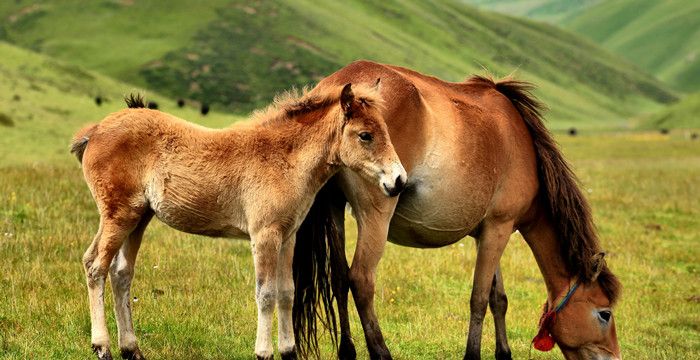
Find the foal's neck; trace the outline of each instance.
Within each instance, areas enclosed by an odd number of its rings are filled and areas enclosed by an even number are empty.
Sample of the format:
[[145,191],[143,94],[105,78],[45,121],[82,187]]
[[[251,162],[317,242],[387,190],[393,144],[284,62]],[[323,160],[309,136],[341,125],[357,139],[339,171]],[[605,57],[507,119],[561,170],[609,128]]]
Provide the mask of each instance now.
[[339,112],[331,110],[316,111],[300,116],[255,124],[253,137],[270,141],[270,148],[264,150],[275,153],[288,163],[293,164],[295,171],[306,177],[309,185],[320,188],[339,168],[337,164],[337,144],[340,140]]

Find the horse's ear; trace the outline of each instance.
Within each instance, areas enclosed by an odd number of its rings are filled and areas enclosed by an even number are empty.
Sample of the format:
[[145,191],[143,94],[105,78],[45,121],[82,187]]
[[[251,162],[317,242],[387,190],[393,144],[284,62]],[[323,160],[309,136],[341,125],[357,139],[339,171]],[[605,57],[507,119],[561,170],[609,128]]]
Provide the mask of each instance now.
[[599,252],[591,258],[593,273],[591,280],[591,282],[592,282],[596,281],[601,272],[605,266],[606,263],[604,258],[606,254],[605,252]]
[[377,78],[377,79],[373,87],[374,87],[375,91],[379,92],[381,89],[381,78]]
[[343,88],[341,93],[340,100],[341,108],[346,118],[352,118],[352,110],[355,97],[352,90],[352,84],[348,82]]

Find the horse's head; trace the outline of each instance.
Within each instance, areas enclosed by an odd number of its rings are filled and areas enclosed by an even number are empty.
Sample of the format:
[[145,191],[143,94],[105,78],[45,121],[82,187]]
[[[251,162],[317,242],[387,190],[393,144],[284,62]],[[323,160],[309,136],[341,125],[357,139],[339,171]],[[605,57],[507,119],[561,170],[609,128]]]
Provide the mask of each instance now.
[[363,178],[378,185],[387,196],[396,196],[404,189],[407,179],[407,175],[393,146],[390,139],[387,126],[381,114],[377,98],[357,96],[353,93],[352,84],[347,84],[342,89],[339,101],[343,118],[342,130],[338,146],[338,156],[341,164],[360,174]]
[[613,313],[613,305],[619,289],[619,284],[613,274],[608,270],[600,256],[599,267],[589,283],[585,284],[579,281],[573,282],[565,294],[560,295],[549,309],[549,314],[545,313],[542,320],[540,332],[534,341],[535,347],[547,351],[553,344],[542,337],[550,333],[551,337],[559,346],[566,359],[587,360],[609,360],[621,358],[620,351],[616,335],[615,320]]

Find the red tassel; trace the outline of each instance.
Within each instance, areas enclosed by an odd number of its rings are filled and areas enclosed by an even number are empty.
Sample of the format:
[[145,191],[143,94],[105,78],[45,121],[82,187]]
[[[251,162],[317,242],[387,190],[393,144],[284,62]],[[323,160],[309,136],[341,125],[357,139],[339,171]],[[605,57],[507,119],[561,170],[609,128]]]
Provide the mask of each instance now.
[[540,329],[537,335],[533,340],[533,344],[535,349],[545,352],[549,351],[553,348],[555,343],[553,337],[548,331],[544,329]]
[[550,328],[553,323],[556,316],[556,311],[548,311],[550,312],[544,313],[540,321],[540,328],[537,334],[533,340],[533,344],[534,348],[540,351],[544,352],[549,351],[553,348],[555,343],[551,333]]

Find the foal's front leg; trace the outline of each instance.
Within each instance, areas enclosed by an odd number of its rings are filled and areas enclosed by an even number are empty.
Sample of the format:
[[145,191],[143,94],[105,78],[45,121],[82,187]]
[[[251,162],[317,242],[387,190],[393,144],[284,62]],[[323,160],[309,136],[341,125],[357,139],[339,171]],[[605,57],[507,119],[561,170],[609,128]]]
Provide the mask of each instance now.
[[255,234],[251,234],[251,241],[256,277],[256,300],[258,312],[258,318],[256,338],[255,353],[258,360],[269,360],[273,359],[273,347],[271,334],[273,314],[277,295],[277,277],[278,257],[282,241],[282,237],[278,232],[267,229],[263,229]]
[[281,246],[279,254],[277,272],[277,295],[278,317],[278,347],[282,360],[297,360],[292,315],[292,310],[295,290],[293,276],[293,262],[296,237],[292,237],[285,239]]

